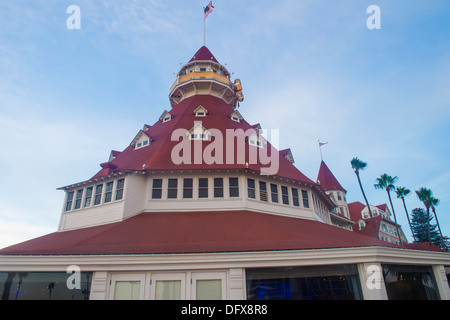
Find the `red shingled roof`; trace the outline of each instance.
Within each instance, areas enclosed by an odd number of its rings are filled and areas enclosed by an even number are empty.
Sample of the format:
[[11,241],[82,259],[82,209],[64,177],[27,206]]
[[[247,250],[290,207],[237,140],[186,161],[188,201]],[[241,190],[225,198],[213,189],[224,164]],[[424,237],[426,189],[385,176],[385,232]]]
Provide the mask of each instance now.
[[226,252],[289,250],[376,246],[399,247],[380,240],[316,221],[286,217],[248,211],[216,211],[210,212],[143,213],[122,222],[70,231],[52,233],[35,239],[11,246],[0,250],[0,255],[53,255],[146,254],[179,253]]
[[327,166],[324,161],[322,161],[320,167],[317,179],[317,181],[320,185],[325,191],[334,190],[340,190],[346,192],[346,191],[341,185]]
[[196,53],[189,62],[196,61],[215,61],[213,62],[219,63],[210,51],[206,46],[202,46]]
[[[244,120],[240,122],[233,121],[228,117],[234,110],[221,99],[210,95],[197,95],[184,100],[169,112],[174,116],[170,121],[164,123],[159,121],[147,129],[146,133],[152,140],[149,146],[137,149],[130,145],[120,153],[104,168],[97,173],[93,178],[97,178],[112,173],[112,166],[115,172],[131,170],[143,170],[144,167],[146,171],[173,170],[235,169],[242,169],[246,168],[260,172],[262,168],[267,168],[270,164],[264,164],[260,159],[255,163],[249,159],[249,150],[258,150],[247,143],[245,148],[246,154],[245,161],[248,165],[238,160],[238,143],[234,142],[234,158],[233,163],[226,163],[226,129],[240,130],[253,132],[254,128]],[[194,163],[194,154],[191,155],[191,164],[182,163],[178,165],[172,161],[171,152],[175,146],[179,144],[179,140],[171,141],[172,133],[177,129],[190,130],[196,121],[201,121],[203,127],[209,130],[216,129],[220,131],[224,140],[223,147],[223,163],[218,162],[210,164],[206,163],[203,158],[200,164]],[[314,185],[316,184],[307,177],[274,148],[268,142],[267,146],[270,155],[276,152],[279,163],[278,171],[276,175]],[[204,117],[196,117],[193,110],[202,104],[208,111],[208,115]],[[210,144],[214,141],[202,141],[202,153]]]

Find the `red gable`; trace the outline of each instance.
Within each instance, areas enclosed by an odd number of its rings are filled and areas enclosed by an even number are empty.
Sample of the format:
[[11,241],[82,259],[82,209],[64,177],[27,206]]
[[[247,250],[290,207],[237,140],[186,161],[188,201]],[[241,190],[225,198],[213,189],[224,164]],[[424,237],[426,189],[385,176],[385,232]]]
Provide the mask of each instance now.
[[333,190],[340,190],[346,192],[346,190],[342,187],[338,181],[327,166],[324,161],[322,161],[320,167],[317,179],[317,183],[319,183],[322,188],[326,191]]
[[192,58],[189,62],[198,61],[212,61],[218,63],[218,62],[211,52],[210,51],[206,46],[202,46]]

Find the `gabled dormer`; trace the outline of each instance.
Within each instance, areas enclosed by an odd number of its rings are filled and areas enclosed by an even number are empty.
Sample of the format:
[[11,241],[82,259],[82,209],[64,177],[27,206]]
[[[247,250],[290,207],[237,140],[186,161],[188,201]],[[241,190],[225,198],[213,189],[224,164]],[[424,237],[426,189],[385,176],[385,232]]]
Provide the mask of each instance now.
[[149,146],[152,141],[153,141],[147,134],[147,133],[142,130],[139,131],[139,132],[133,140],[130,145],[134,146],[134,148],[135,150]]
[[208,113],[208,111],[204,106],[200,105],[193,111],[193,112],[196,117],[205,117]]
[[188,132],[188,136],[189,140],[204,140],[208,141],[211,140],[212,135],[211,135],[210,131],[205,128],[200,121],[198,122],[196,121],[194,125]]
[[108,161],[110,162],[116,158],[121,152],[120,151],[112,150],[110,154],[109,160]]
[[262,128],[261,128],[260,124],[256,124],[251,127],[255,130],[249,135],[248,139],[248,143],[253,146],[260,148],[265,148],[267,144],[267,140],[262,136],[263,132]]
[[151,128],[151,125],[149,125],[145,124],[142,130],[145,132]]
[[233,121],[238,122],[242,122],[240,121],[244,119],[243,118],[241,114],[236,110],[237,111],[235,111],[229,115],[229,118]]
[[291,163],[293,164],[295,162],[291,151],[290,149],[283,149],[285,150],[281,150],[280,153],[283,156]]
[[169,113],[166,109],[160,117],[159,120],[164,123],[170,121],[173,117],[173,116],[170,112]]

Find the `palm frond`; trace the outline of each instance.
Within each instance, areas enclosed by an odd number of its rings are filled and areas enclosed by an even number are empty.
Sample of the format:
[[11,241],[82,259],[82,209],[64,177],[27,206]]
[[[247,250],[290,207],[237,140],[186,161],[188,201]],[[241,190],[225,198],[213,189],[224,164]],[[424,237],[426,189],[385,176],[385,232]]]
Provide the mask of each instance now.
[[367,163],[362,161],[356,157],[351,160],[351,164],[352,168],[358,171],[363,169],[366,168],[367,164]]

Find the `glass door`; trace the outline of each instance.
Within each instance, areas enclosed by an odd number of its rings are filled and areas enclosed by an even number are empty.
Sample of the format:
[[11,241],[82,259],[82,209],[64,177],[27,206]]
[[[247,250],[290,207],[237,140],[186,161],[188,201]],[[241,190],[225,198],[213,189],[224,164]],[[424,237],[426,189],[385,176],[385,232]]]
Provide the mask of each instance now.
[[191,298],[198,300],[222,300],[226,299],[226,272],[198,272],[192,273]]
[[186,297],[186,273],[178,273],[158,274],[152,273],[151,277],[150,300],[184,300]]
[[109,300],[140,300],[144,299],[145,274],[113,274],[111,277],[110,287],[110,291]]

